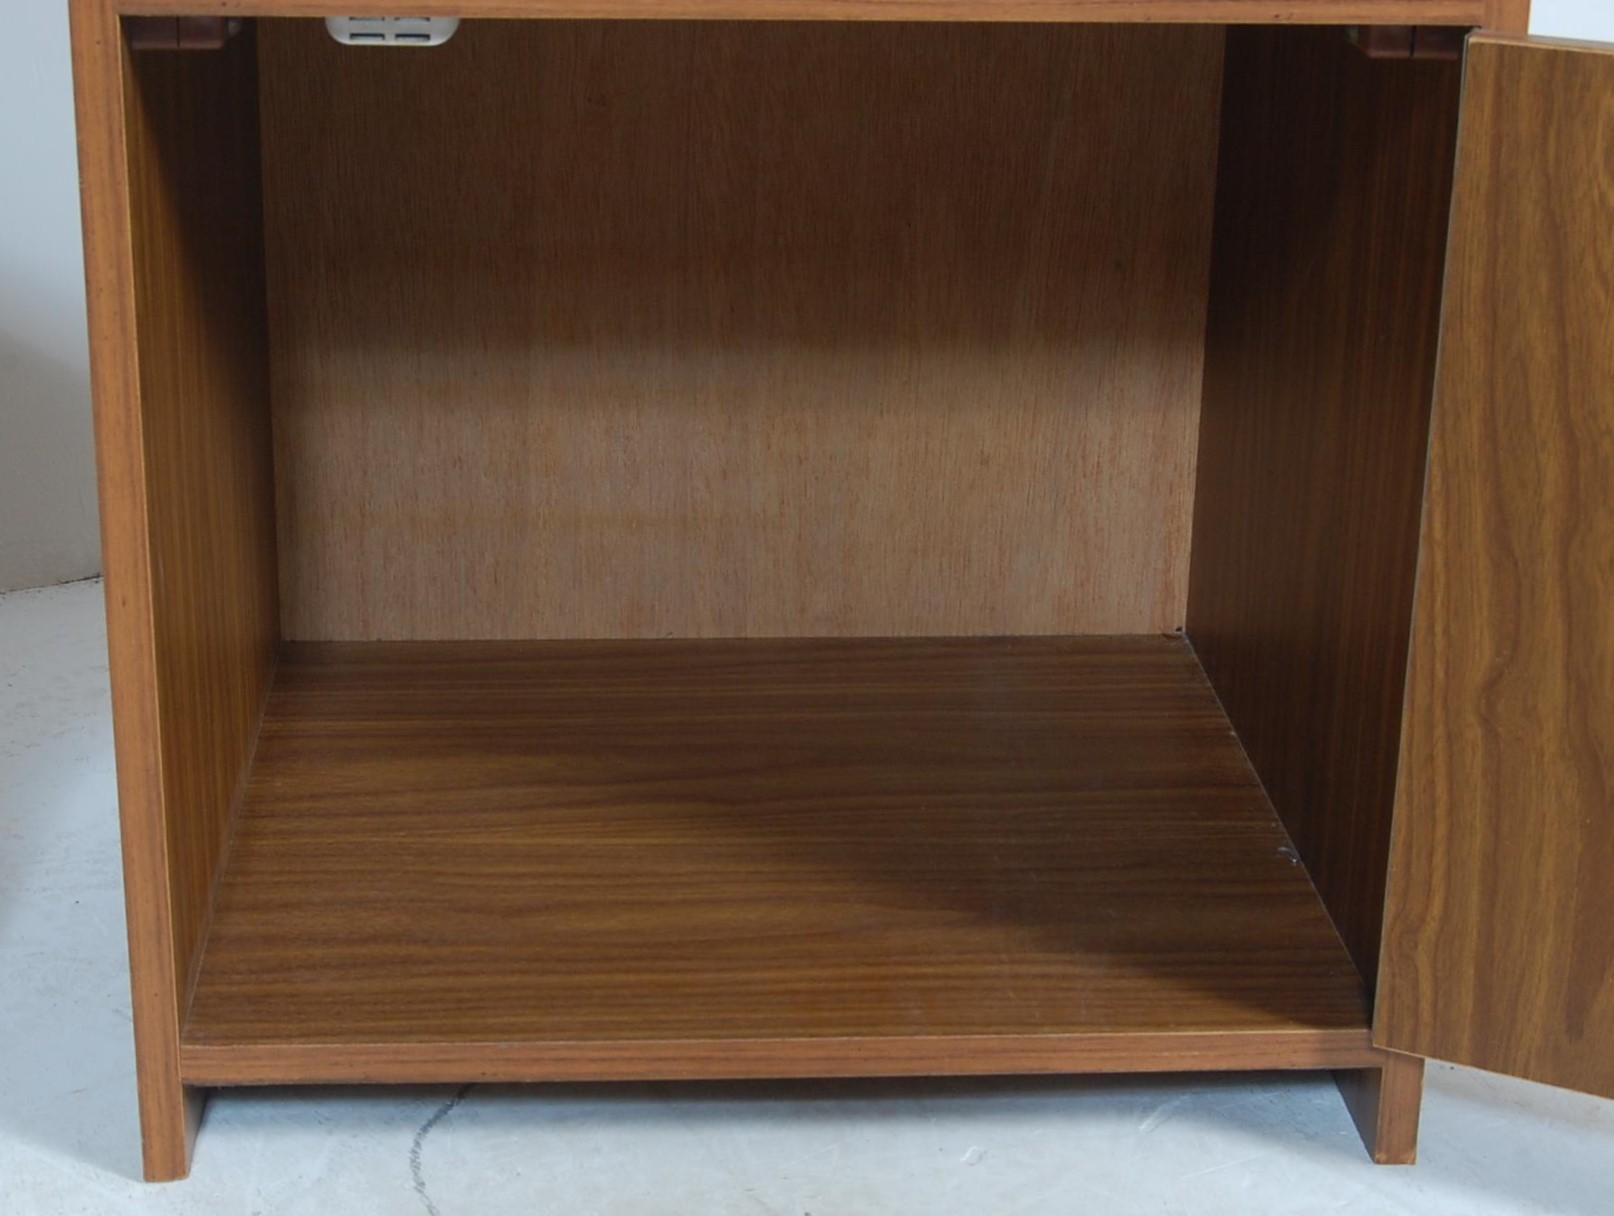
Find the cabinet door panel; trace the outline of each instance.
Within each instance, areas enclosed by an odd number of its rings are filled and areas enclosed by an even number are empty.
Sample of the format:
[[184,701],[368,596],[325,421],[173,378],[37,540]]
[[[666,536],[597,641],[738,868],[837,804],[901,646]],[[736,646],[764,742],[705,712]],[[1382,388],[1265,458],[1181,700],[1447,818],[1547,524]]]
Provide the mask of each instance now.
[[1402,748],[1376,1028],[1380,1045],[1614,1096],[1614,50],[1475,38],[1468,58]]

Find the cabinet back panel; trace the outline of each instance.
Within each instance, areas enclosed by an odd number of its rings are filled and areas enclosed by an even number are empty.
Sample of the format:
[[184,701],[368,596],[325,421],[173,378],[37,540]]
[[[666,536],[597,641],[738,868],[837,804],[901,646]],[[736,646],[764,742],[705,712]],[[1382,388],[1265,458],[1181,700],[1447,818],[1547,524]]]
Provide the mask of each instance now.
[[273,395],[284,632],[296,640],[1152,632],[1183,623],[1199,402],[1222,35],[1218,28],[983,27],[555,22],[468,23],[446,48],[410,54],[337,47],[316,23],[261,23]]

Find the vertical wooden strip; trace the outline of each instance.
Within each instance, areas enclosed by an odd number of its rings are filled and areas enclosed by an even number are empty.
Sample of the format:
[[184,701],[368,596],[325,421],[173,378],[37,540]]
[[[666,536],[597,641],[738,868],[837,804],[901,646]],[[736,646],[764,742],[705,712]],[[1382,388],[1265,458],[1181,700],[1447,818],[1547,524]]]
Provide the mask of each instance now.
[[109,0],[74,0],[70,8],[79,142],[87,295],[111,677],[144,1168],[152,1181],[182,1177],[188,1170],[190,1143],[200,1108],[181,1087],[178,1058],[180,975],[176,963],[160,764],[161,749],[152,604],[152,579],[135,321],[128,178],[125,155],[124,60],[116,15]]
[[1441,285],[1459,85],[1455,62],[1369,62],[1336,31],[1300,29],[1230,29],[1188,615],[1188,634],[1358,966],[1370,980],[1376,971]]
[[1375,1031],[1385,1046],[1614,1096],[1614,639],[1614,51],[1476,39],[1470,49],[1397,806],[1392,875]]
[[1531,0],[1486,0],[1485,28],[1491,32],[1523,35],[1528,33],[1531,8]]
[[111,662],[146,1174],[154,1179],[182,1176],[200,1104],[180,1086],[176,1045],[186,997],[209,915],[213,886],[259,721],[278,640],[257,140],[255,49],[249,35],[219,53],[127,55],[112,3],[75,0],[72,11],[81,146],[86,257]]
[[1373,1160],[1380,1165],[1411,1165],[1416,1163],[1425,1063],[1420,1057],[1387,1052],[1381,1068],[1335,1072],[1335,1078],[1348,1109]]

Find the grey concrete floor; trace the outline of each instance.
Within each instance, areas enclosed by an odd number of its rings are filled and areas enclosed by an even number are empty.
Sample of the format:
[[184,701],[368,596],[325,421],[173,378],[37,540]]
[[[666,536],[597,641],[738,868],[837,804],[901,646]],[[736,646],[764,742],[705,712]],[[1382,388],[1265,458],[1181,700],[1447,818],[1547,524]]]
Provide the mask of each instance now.
[[1306,1075],[766,1085],[506,1087],[244,1091],[217,1095],[209,1107],[191,1179],[157,1187],[140,1183],[101,587],[87,583],[0,596],[0,1213],[416,1214],[511,1213],[786,1216],[1195,1214],[1346,1213],[1471,1216],[1510,1213],[1614,1215],[1614,1103],[1449,1067],[1431,1067],[1419,1167],[1371,1166],[1329,1079]]

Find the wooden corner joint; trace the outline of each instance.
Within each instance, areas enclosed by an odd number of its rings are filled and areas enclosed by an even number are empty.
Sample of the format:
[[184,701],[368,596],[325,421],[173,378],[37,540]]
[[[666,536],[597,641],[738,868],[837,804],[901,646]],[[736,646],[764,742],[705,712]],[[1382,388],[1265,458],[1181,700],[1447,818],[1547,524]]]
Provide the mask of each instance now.
[[1459,60],[1469,31],[1461,27],[1376,25],[1350,27],[1348,33],[1350,40],[1366,57],[1376,60]]
[[229,39],[240,30],[242,23],[239,19],[216,17],[129,17],[124,19],[124,34],[130,51],[177,50],[216,50],[222,48]]

